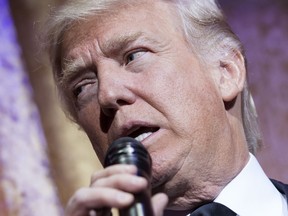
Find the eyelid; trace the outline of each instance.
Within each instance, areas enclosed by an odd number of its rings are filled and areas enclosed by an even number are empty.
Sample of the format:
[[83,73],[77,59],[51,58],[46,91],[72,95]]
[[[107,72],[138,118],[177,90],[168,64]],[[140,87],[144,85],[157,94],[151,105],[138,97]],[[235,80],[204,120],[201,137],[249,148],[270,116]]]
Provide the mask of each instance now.
[[70,77],[70,81],[69,79],[68,84],[71,92],[73,92],[82,85],[86,82],[89,84],[89,82],[95,82],[96,79],[97,81],[97,74],[94,72],[90,70],[84,70],[74,73],[74,75]]
[[75,82],[74,86],[73,84],[73,89],[75,89],[81,86],[88,84],[92,82],[95,82],[95,79],[88,77],[86,77],[81,79],[77,82]]
[[77,98],[85,89],[87,87],[90,85],[97,85],[98,81],[97,76],[96,78],[95,74],[91,75],[93,73],[91,73],[86,76],[82,77],[74,82],[74,83],[71,87],[71,91],[73,95],[73,96]]
[[91,76],[96,74],[96,78],[97,76],[97,72],[91,67],[83,67],[73,70],[69,71],[68,73],[63,76],[63,80],[70,83],[74,83],[78,81],[80,80],[78,79],[84,79],[84,77]]
[[88,79],[84,79],[82,80],[75,85],[72,90],[73,95],[76,97],[78,97],[78,96],[82,91],[81,89],[81,92],[77,93],[77,91],[80,91],[78,90],[88,85],[93,84],[97,81],[89,79]]
[[131,62],[128,62],[128,57],[133,54],[136,54],[143,53],[139,55],[141,56],[136,57],[138,58],[145,54],[147,51],[148,53],[148,50],[144,48],[137,48],[139,49],[134,49],[128,52],[124,55],[124,60],[125,64],[129,64]]

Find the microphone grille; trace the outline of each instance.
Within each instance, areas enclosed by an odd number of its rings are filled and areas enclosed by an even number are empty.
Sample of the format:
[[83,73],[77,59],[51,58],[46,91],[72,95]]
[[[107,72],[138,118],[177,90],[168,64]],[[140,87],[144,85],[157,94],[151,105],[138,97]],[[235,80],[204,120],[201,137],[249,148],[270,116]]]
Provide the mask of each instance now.
[[150,155],[142,143],[130,137],[123,137],[114,141],[109,147],[107,151],[104,163],[104,167],[117,164],[131,164],[135,165],[138,169],[138,175],[145,177],[149,179],[151,175],[151,171],[152,161]]

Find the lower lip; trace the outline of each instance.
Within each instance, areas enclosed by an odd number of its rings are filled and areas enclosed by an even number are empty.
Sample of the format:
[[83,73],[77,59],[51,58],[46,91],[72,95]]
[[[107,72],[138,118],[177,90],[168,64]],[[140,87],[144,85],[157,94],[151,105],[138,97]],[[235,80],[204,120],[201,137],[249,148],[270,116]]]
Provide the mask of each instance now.
[[162,129],[158,129],[158,130],[154,132],[143,140],[141,142],[147,149],[151,144],[152,146],[153,140],[152,140],[153,138],[155,143],[156,136],[158,136],[161,130]]

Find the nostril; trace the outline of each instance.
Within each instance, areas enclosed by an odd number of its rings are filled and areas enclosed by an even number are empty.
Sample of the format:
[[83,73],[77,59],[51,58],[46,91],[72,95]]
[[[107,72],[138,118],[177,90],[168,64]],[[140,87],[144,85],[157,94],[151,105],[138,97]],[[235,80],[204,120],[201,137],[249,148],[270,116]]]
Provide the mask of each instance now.
[[111,110],[105,110],[106,113],[104,113],[103,108],[100,113],[100,124],[101,130],[105,133],[107,133],[109,129],[110,128],[115,115],[115,111]]
[[101,109],[103,114],[108,117],[110,118],[114,118],[116,111],[116,109],[112,108],[103,108]]
[[127,101],[120,99],[119,98],[116,102],[119,106],[128,105],[129,103]]

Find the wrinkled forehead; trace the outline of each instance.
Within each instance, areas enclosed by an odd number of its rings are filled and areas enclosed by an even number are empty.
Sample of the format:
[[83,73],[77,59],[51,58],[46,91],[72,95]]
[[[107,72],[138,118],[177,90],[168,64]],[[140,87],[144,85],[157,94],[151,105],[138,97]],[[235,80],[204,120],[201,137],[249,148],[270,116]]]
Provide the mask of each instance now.
[[[116,3],[112,6],[108,7],[104,10],[95,10],[88,13],[81,19],[75,19],[63,33],[61,37],[61,41],[58,45],[56,69],[55,74],[58,79],[62,77],[63,73],[62,69],[65,62],[69,62],[78,58],[83,55],[88,55],[102,52],[105,56],[107,50],[118,50],[136,39],[143,35],[142,39],[155,43],[161,44],[162,39],[173,38],[183,38],[184,36],[182,29],[182,25],[179,25],[179,17],[175,11],[174,5],[163,0],[146,0],[137,2],[132,0],[132,1],[125,1],[126,3]],[[128,2],[131,4],[125,4]]]
[[[104,32],[109,32],[115,33],[115,29],[117,29],[121,32],[129,31],[133,32],[135,29],[143,27],[143,29],[150,25],[157,26],[167,32],[178,32],[182,29],[179,24],[179,19],[176,12],[175,7],[170,1],[154,0],[147,0],[141,1],[130,0],[126,1],[109,1],[111,4],[102,5],[100,9],[89,12],[83,19],[75,20],[63,34],[64,41],[69,43],[73,42],[77,38],[78,41],[85,40],[90,37],[93,38],[98,36],[94,34],[96,29],[99,35]],[[120,24],[122,28],[119,28]]]

